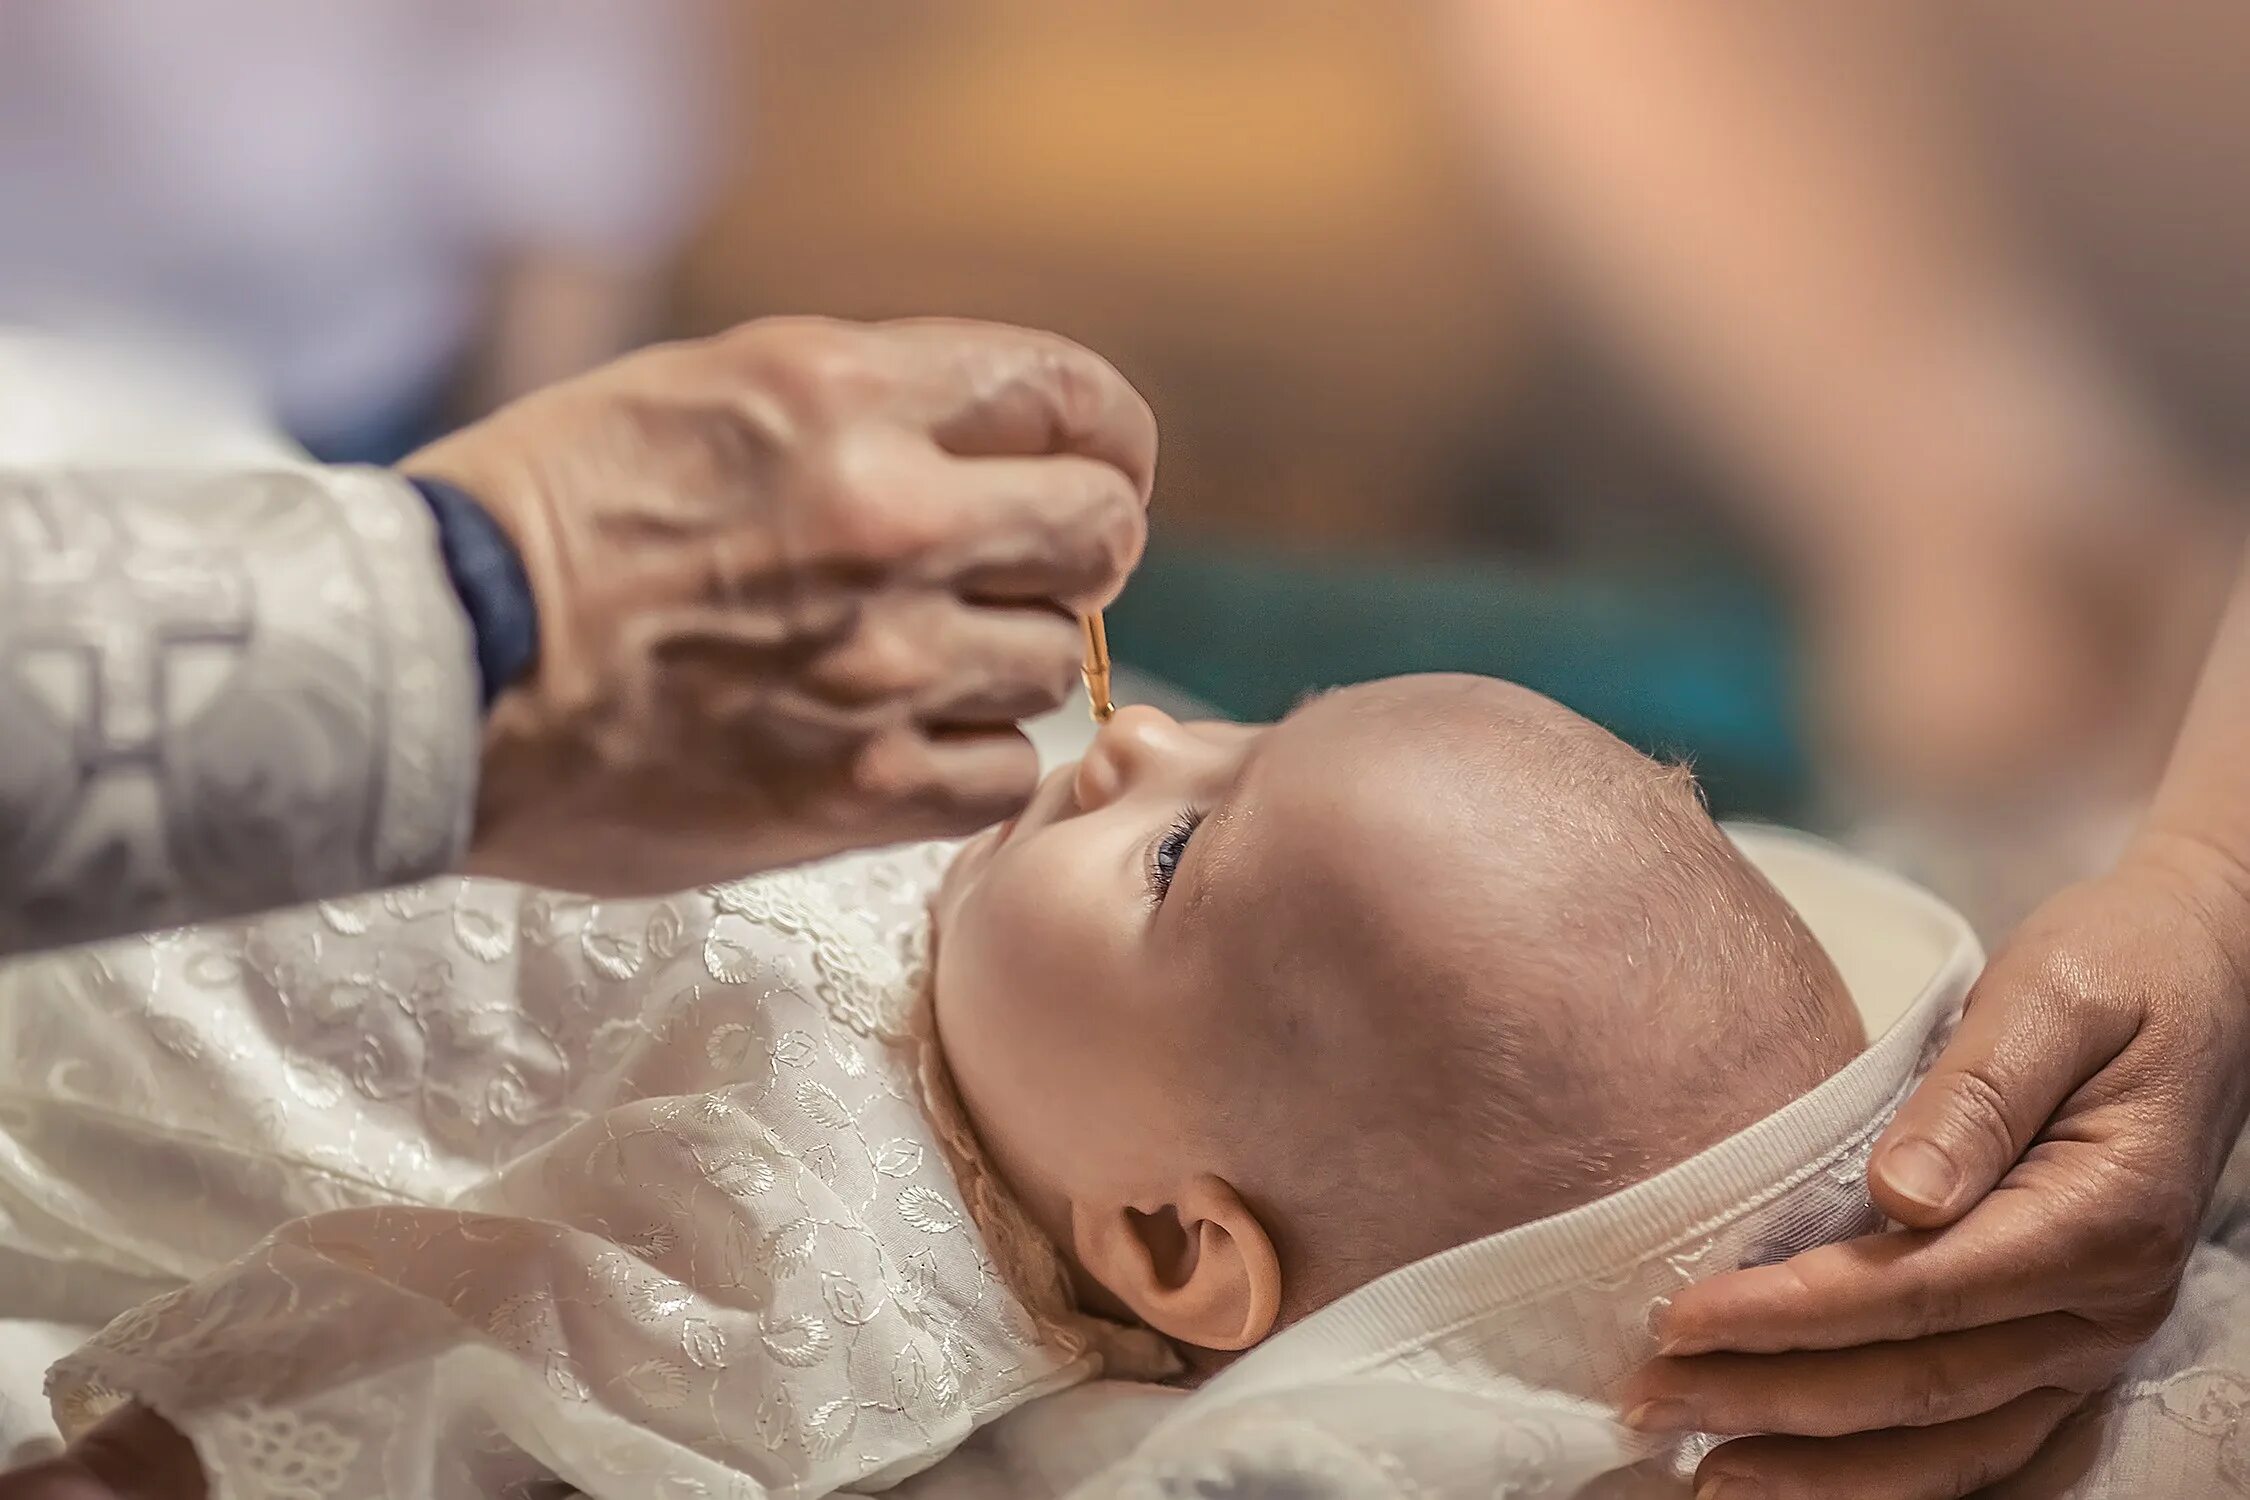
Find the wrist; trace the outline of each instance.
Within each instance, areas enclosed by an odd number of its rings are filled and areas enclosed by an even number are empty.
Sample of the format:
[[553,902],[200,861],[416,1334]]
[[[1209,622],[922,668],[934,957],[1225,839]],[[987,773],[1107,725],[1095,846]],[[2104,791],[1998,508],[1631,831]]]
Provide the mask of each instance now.
[[2250,865],[2223,842],[2201,831],[2152,822],[2137,835],[2118,865],[2117,877],[2152,880],[2168,891],[2212,941],[2234,979],[2236,998],[2250,1003]]

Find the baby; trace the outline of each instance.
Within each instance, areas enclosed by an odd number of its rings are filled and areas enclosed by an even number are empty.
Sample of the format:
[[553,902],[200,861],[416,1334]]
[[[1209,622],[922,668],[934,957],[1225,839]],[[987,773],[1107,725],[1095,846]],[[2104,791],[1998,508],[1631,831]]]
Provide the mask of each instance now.
[[[1268,1352],[1346,1326],[1432,1257],[1567,1222],[1823,1090],[1863,1049],[1861,1022],[1837,970],[1794,911],[1704,814],[1691,781],[1532,692],[1478,678],[1423,676],[1328,693],[1273,727],[1192,724],[1129,707],[1016,818],[961,848],[875,855],[645,906],[603,907],[460,882],[22,968],[0,1000],[0,1260],[23,1319],[155,1294],[58,1367],[50,1384],[66,1432],[95,1431],[94,1467],[170,1462],[158,1491],[321,1496],[530,1492],[552,1475],[593,1494],[814,1494],[899,1482],[1022,1405],[1105,1373],[1221,1391]],[[1864,1228],[1864,1201],[1820,1232]]]
[[1805,1094],[1861,1050],[1861,1023],[1834,967],[1796,915],[1706,816],[1687,772],[1651,761],[1586,720],[1527,690],[1482,678],[1423,676],[1329,693],[1272,727],[1177,723],[1151,709],[1123,709],[1080,762],[1051,774],[1023,815],[967,846],[939,892],[935,1004],[949,1066],[985,1148],[1039,1225],[1069,1258],[1082,1304],[1163,1332],[1203,1368],[1397,1267],[1644,1180]]

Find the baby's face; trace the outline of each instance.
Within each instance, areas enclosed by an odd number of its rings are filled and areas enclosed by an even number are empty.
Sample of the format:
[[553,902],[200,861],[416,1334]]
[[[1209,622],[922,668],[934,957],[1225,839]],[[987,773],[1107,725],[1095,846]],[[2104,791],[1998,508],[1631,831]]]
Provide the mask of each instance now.
[[973,840],[949,871],[938,898],[937,1009],[949,1067],[1000,1166],[1039,1212],[1042,1198],[1090,1168],[1130,1177],[1138,1161],[1155,1171],[1178,1157],[1164,1124],[1182,1093],[1210,1085],[1211,1069],[1194,1064],[1193,1050],[1217,1037],[1197,1012],[1217,975],[1211,944],[1230,916],[1259,900],[1263,870],[1240,856],[1262,810],[1303,790],[1258,772],[1268,742],[1290,736],[1294,727],[1178,722],[1152,708],[1120,708],[1082,760],[1050,773],[1022,814]]
[[[1138,1284],[1137,1310],[1179,1311],[1172,1334],[1207,1348],[1239,1348],[1248,1288],[1287,1278],[1284,1302],[1300,1310],[1389,1268],[1637,1180],[1791,1099],[1849,1057],[1857,1026],[1832,968],[1793,914],[1712,825],[1687,781],[1538,694],[1485,679],[1433,676],[1366,684],[1323,696],[1272,727],[1180,723],[1145,707],[1119,711],[1081,762],[1050,775],[1022,815],[965,847],[937,899],[936,1014],[948,1066],[987,1151],[1034,1217],[1104,1288]],[[1088,1253],[1088,1223],[1110,1235]]]
[[[1427,769],[1453,760],[1448,747],[1401,734],[1389,700],[1405,689],[1374,683],[1325,695],[1273,726],[1178,722],[1146,706],[1120,709],[1081,761],[1050,774],[1022,815],[971,842],[948,875],[937,901],[937,1019],[950,1070],[995,1162],[1050,1232],[1059,1232],[1063,1197],[1153,1201],[1190,1168],[1243,1184],[1274,1091],[1324,1087],[1298,1057],[1366,1058],[1368,1028],[1391,1024],[1378,1007],[1336,1004],[1333,981],[1361,954],[1419,951],[1463,906],[1432,877],[1457,843],[1465,808]],[[1442,697],[1444,679],[1409,684]]]

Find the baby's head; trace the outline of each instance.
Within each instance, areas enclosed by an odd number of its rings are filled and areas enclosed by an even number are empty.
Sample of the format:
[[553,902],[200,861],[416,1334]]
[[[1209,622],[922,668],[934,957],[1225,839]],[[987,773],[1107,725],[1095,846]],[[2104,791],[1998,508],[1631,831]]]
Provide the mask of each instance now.
[[1389,680],[1324,695],[1273,727],[1178,723],[1145,707],[1120,710],[1082,761],[1050,775],[1024,813],[966,848],[937,899],[938,1028],[958,1090],[994,1163],[1066,1254],[1088,1302],[1208,1351],[1238,1350],[1390,1269],[1639,1181],[1773,1112],[1841,1067],[1861,1046],[1860,1026],[1836,971],[1797,917],[1712,824],[1690,780],[1534,692],[1484,678],[1433,676]]

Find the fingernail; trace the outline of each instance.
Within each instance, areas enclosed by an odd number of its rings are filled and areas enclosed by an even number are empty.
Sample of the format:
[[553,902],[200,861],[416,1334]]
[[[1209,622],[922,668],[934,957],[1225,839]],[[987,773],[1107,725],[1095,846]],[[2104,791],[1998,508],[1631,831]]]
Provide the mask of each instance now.
[[1672,1299],[1667,1295],[1659,1295],[1651,1301],[1646,1314],[1645,1325],[1647,1333],[1652,1337],[1661,1340],[1663,1336],[1662,1323],[1672,1305]]
[[1894,1190],[1917,1203],[1933,1209],[1944,1208],[1957,1186],[1959,1175],[1954,1163],[1939,1149],[1925,1141],[1912,1138],[1892,1148],[1883,1159],[1883,1175]]
[[1672,1398],[1655,1398],[1638,1404],[1625,1413],[1622,1419],[1625,1425],[1638,1431],[1661,1433],[1681,1433],[1695,1431],[1696,1423],[1686,1402]]
[[1695,1492],[1695,1500],[1763,1500],[1768,1492],[1760,1481],[1739,1475],[1717,1475],[1699,1485]]

